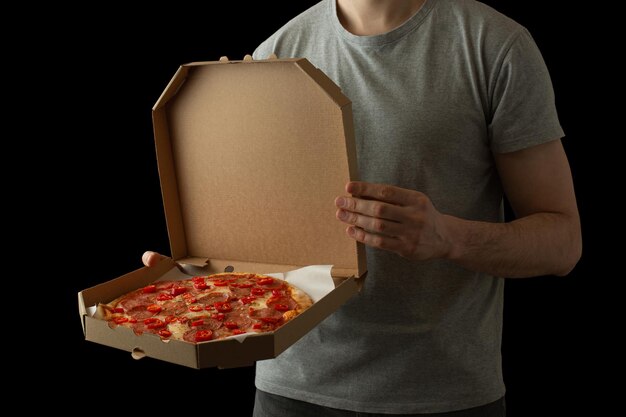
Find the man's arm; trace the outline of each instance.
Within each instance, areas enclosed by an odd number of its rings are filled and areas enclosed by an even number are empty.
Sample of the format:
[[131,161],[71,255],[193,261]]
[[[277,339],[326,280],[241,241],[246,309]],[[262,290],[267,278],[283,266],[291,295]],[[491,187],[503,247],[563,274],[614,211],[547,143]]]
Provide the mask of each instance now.
[[505,191],[518,219],[508,223],[492,223],[466,220],[439,213],[425,194],[388,185],[354,182],[347,184],[346,190],[353,197],[339,197],[336,201],[338,219],[350,225],[346,230],[349,236],[370,246],[392,251],[412,260],[448,259],[468,269],[505,277],[525,277],[549,274],[566,275],[573,269],[580,257],[582,245],[579,218],[569,165],[560,140],[554,141],[511,153],[493,155]]

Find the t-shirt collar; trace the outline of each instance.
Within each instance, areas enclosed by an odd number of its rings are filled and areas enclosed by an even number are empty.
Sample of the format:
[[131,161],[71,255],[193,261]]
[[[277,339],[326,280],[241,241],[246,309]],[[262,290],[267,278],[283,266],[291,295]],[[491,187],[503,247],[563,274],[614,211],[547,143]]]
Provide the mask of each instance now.
[[364,46],[381,46],[385,44],[395,42],[418,27],[429,13],[436,0],[427,0],[418,11],[400,26],[388,32],[382,34],[369,36],[359,36],[351,33],[345,29],[338,18],[336,0],[327,0],[329,5],[328,9],[332,23],[339,35],[344,39],[352,43]]

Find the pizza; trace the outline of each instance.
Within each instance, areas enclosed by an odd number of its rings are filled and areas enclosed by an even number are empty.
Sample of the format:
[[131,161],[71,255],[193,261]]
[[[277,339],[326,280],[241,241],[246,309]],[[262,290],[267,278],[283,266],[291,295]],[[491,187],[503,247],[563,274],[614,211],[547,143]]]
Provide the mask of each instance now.
[[177,281],[159,281],[124,295],[106,304],[98,305],[99,316],[108,322],[111,327],[122,326],[131,328],[136,334],[153,333],[165,340],[177,339],[192,343],[209,341],[247,333],[261,333],[275,330],[289,321],[313,304],[311,298],[304,292],[287,282],[270,276],[248,273],[222,273],[206,276],[196,276],[189,279]]

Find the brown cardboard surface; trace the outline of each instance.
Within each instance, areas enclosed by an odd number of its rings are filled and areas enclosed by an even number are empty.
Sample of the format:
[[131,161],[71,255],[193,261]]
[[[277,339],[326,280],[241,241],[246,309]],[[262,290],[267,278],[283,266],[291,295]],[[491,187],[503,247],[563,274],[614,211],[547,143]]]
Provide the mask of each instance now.
[[[345,236],[343,225],[335,219],[334,197],[343,194],[345,182],[356,179],[357,172],[350,102],[333,82],[304,59],[247,61],[228,61],[186,64],[179,69],[155,105],[153,111],[155,142],[165,211],[173,259],[164,259],[153,268],[143,268],[79,293],[79,308],[87,340],[195,368],[240,366],[276,356],[304,335],[358,291],[361,277],[365,274],[364,247]],[[243,342],[232,340],[211,341],[196,345],[173,340],[166,343],[152,335],[138,336],[125,327],[110,328],[106,322],[90,317],[86,310],[99,302],[106,302],[155,280],[177,266],[174,260],[207,273],[221,272],[229,265],[237,270],[261,273],[282,272],[309,265],[332,265],[336,288],[306,311],[275,332],[247,337]]]
[[345,238],[344,226],[335,219],[334,197],[344,193],[344,184],[357,175],[352,133],[350,102],[329,79],[305,60],[270,60],[257,62],[199,63],[184,66],[176,75],[155,106],[154,112],[156,145],[173,258],[200,257],[291,265],[332,264],[341,269],[359,271],[356,242]]

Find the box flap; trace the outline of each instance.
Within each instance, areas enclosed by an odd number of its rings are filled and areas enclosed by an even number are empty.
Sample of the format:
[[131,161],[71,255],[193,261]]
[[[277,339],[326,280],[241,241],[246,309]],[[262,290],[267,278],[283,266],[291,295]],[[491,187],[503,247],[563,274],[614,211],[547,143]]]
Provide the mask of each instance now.
[[153,114],[157,154],[170,241],[174,259],[194,257],[271,264],[303,266],[317,264],[333,264],[338,269],[361,275],[365,272],[365,262],[361,245],[345,236],[345,228],[335,217],[334,197],[344,194],[344,183],[356,179],[357,172],[350,102],[330,79],[304,59],[272,60],[265,61],[193,63],[183,66],[177,73],[154,107]]

